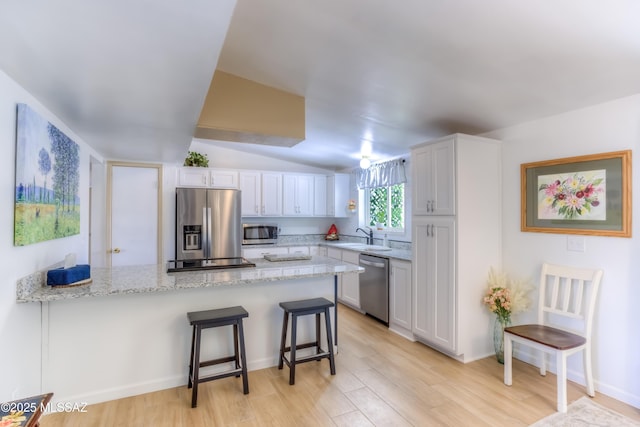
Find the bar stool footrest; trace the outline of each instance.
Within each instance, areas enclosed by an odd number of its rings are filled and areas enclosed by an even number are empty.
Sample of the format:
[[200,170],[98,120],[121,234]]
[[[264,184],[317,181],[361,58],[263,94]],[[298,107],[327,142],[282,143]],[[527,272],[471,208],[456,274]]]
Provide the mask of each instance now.
[[[312,361],[319,361],[325,358],[330,358],[330,352],[321,352],[323,353],[314,354],[300,357],[296,356],[296,360],[295,362],[296,364],[301,363]],[[289,367],[290,367],[290,363],[289,359],[285,356],[284,355],[283,360],[287,365]]]
[[233,362],[236,360],[235,356],[227,356],[229,357],[225,357],[217,359],[206,361],[200,362],[199,366],[202,367],[212,366],[217,364],[229,362]]
[[[240,369],[236,369],[219,373],[209,375],[205,377],[202,377],[198,378],[198,383],[201,383],[209,381],[228,377],[235,376],[242,374],[242,368],[238,368]],[[192,380],[193,382],[193,378],[191,378]]]

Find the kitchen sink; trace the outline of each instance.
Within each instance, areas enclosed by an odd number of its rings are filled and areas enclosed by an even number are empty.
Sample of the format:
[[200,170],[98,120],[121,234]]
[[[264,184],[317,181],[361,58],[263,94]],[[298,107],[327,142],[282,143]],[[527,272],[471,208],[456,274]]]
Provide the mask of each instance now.
[[331,246],[349,249],[357,251],[371,251],[375,252],[380,251],[389,251],[393,249],[385,246],[377,245],[370,245],[359,243],[338,243]]

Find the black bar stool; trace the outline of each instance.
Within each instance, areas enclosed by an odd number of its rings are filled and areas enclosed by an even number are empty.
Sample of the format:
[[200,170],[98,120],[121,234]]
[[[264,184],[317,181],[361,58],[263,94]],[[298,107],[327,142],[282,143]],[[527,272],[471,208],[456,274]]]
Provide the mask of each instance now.
[[[282,369],[285,362],[290,369],[290,374],[289,385],[295,384],[295,368],[296,364],[315,360],[319,361],[324,358],[328,358],[330,363],[330,371],[333,376],[336,373],[330,322],[330,315],[329,308],[334,306],[334,303],[324,298],[310,299],[286,302],[282,302],[279,304],[284,310],[283,324],[280,349],[278,369]],[[311,315],[316,314],[316,338],[314,342],[299,344],[296,343],[297,326],[297,318],[300,316]],[[323,351],[320,345],[320,314],[324,312],[326,330],[328,351]],[[311,355],[299,358],[296,357],[296,350],[312,347],[316,347],[316,353]],[[290,313],[292,318],[291,329],[291,345],[286,348],[286,339],[289,315]],[[290,352],[289,360],[285,356],[285,352]]]
[[[197,398],[198,384],[207,381],[233,376],[238,377],[242,374],[244,395],[249,393],[242,318],[248,317],[248,312],[241,306],[232,307],[187,313],[188,319],[193,329],[190,364],[189,371],[188,388],[192,388],[192,408],[197,407]],[[201,333],[203,329],[224,326],[233,325],[234,333],[234,355],[206,361],[200,361],[200,353]],[[235,362],[235,368],[224,372],[213,374],[203,378],[199,378],[199,368],[227,362]]]

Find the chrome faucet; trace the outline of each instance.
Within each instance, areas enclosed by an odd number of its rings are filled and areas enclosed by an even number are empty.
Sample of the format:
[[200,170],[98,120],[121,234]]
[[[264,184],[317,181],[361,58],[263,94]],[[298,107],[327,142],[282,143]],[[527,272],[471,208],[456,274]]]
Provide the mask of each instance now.
[[373,236],[373,231],[371,227],[366,227],[368,230],[368,232],[365,230],[359,227],[356,230],[356,232],[361,231],[367,234],[367,244],[369,245],[373,245],[374,241]]

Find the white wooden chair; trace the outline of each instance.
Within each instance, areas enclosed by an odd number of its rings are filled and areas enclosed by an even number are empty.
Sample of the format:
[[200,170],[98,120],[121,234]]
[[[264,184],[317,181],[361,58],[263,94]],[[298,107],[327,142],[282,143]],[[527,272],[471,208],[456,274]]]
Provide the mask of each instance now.
[[512,352],[514,342],[540,350],[540,374],[544,376],[546,372],[546,353],[555,354],[557,377],[557,412],[567,412],[566,361],[569,355],[582,351],[587,394],[592,397],[595,395],[591,364],[591,341],[592,321],[600,282],[603,274],[603,270],[578,268],[547,264],[543,264],[541,274],[539,290],[538,317],[537,324],[522,325],[505,328],[504,335],[504,384],[512,385]]

